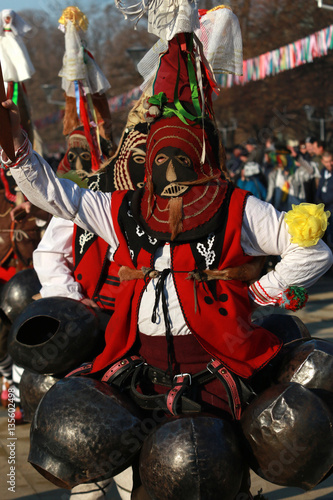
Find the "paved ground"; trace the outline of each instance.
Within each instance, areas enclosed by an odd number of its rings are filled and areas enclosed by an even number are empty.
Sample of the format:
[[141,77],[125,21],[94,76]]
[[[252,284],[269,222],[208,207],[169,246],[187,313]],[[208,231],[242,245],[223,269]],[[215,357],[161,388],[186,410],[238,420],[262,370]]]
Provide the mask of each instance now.
[[[7,484],[9,471],[8,457],[10,452],[7,422],[7,412],[3,407],[0,411],[0,500],[22,499],[27,500],[67,500],[69,495],[67,491],[57,488],[38,474],[35,470],[27,461],[29,446],[29,424],[17,426],[15,432],[15,468],[15,492],[7,491],[11,484]],[[299,312],[298,315],[304,322],[313,336],[333,340],[333,273],[329,272],[310,291],[310,298],[307,306],[304,311]],[[269,500],[333,500],[333,475],[310,492],[305,493],[301,490],[294,488],[284,488],[264,481],[257,476],[253,475],[252,482],[252,491],[255,495],[261,487],[265,495]],[[107,500],[118,500],[119,496],[114,490],[107,495]]]

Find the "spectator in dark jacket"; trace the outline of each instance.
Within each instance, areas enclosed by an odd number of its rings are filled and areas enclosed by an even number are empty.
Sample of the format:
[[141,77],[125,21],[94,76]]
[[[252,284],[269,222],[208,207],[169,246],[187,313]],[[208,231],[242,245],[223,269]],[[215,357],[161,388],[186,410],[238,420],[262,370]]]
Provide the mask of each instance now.
[[321,160],[323,167],[321,171],[321,176],[318,187],[316,195],[316,201],[319,203],[325,203],[325,210],[329,210],[331,214],[328,220],[329,224],[326,233],[327,242],[331,249],[333,249],[333,156],[331,152],[325,151],[322,156]]
[[255,162],[246,162],[241,172],[241,176],[237,182],[237,186],[245,190],[250,191],[253,195],[262,200],[266,199],[267,192],[266,188],[262,183],[260,179],[261,172],[259,164]]

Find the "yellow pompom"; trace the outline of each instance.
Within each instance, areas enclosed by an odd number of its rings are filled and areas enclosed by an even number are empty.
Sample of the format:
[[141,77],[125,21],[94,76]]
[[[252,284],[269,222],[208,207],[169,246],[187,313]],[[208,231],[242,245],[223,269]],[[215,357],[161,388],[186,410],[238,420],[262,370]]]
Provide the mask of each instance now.
[[58,22],[63,25],[66,26],[68,21],[71,21],[77,30],[81,29],[82,31],[86,31],[88,27],[88,20],[86,16],[78,7],[74,6],[70,6],[63,10],[62,15],[59,20]]
[[285,220],[288,227],[288,231],[291,236],[291,242],[303,247],[309,247],[317,244],[319,240],[325,233],[328,223],[327,221],[330,216],[330,211],[324,211],[324,204],[318,204],[302,203],[299,205],[292,205],[292,210],[285,215]]

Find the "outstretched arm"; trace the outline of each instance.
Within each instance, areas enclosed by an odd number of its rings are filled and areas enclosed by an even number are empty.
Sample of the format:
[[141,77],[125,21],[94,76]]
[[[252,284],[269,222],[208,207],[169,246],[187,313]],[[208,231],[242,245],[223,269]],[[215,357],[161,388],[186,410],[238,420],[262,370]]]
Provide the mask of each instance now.
[[242,247],[245,253],[252,256],[265,255],[276,255],[282,258],[273,271],[266,274],[250,286],[249,290],[250,296],[258,305],[277,305],[284,291],[291,286],[303,287],[307,288],[314,284],[330,267],[333,263],[332,253],[325,243],[320,239],[315,245],[304,247],[292,242],[285,219],[285,214],[277,211],[274,207],[251,196],[247,201],[245,209],[242,231]]
[[10,110],[12,125],[14,145],[16,153],[16,162],[10,162],[3,153],[2,160],[9,167],[16,182],[30,202],[52,214],[74,222],[79,226],[102,237],[113,249],[117,249],[118,243],[112,223],[110,210],[111,206],[111,197],[110,193],[94,192],[81,188],[68,179],[59,179],[45,160],[36,153],[32,152],[31,145],[22,132],[19,123],[19,114],[16,106],[9,100],[1,104]]

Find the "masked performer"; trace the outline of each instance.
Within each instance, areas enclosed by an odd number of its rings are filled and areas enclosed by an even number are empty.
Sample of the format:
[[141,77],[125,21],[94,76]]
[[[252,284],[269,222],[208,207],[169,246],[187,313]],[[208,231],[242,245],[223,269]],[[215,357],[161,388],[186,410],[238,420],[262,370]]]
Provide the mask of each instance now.
[[90,52],[86,47],[85,34],[88,28],[88,19],[78,7],[71,6],[64,9],[59,21],[59,29],[65,33],[65,53],[63,59],[63,65],[59,73],[62,78],[62,86],[66,96],[66,101],[63,132],[66,136],[82,125],[90,146],[92,170],[96,171],[101,165],[101,138],[109,142],[109,148],[113,151],[111,116],[107,100],[106,93],[111,86]]
[[[192,37],[196,21],[192,2],[179,2],[185,8],[178,11],[186,16],[179,33],[172,28],[167,51],[162,55],[147,113],[148,118],[160,115],[151,125],[147,141],[146,164],[146,182],[142,190],[107,193],[87,191],[65,180],[58,180],[43,159],[32,152],[29,143],[22,135],[17,122],[17,112],[9,101],[3,105],[11,110],[17,161],[11,163],[4,157],[21,189],[31,201],[54,214],[73,221],[85,230],[94,232],[104,239],[112,250],[113,260],[118,265],[121,291],[116,309],[107,326],[104,351],[96,357],[89,370],[91,376],[101,376],[128,355],[140,355],[151,368],[151,379],[141,389],[149,394],[132,393],[145,409],[151,408],[151,397],[162,392],[166,394],[164,407],[159,399],[158,406],[173,416],[182,411],[209,411],[221,416],[230,410],[224,388],[217,379],[206,379],[198,388],[195,400],[184,400],[181,396],[192,375],[202,371],[213,358],[213,365],[223,366],[223,374],[230,373],[246,382],[274,359],[281,350],[282,342],[270,332],[251,323],[251,301],[261,305],[286,305],[286,299],[302,286],[311,286],[332,264],[332,254],[320,238],[327,216],[319,211],[315,222],[316,234],[304,224],[300,244],[294,242],[283,213],[277,212],[273,207],[234,187],[223,177],[220,166],[220,146],[212,108],[210,79],[200,54],[200,43]],[[254,256],[281,255],[281,261],[272,272],[263,276],[250,287],[240,280],[225,280],[224,269],[253,261]],[[232,498],[245,488],[236,480],[236,489],[224,498]],[[172,387],[165,387],[157,375],[164,372]],[[294,300],[295,309],[304,305],[301,300]],[[158,15],[154,21],[161,26],[161,19]],[[241,409],[236,405],[233,413]]]

